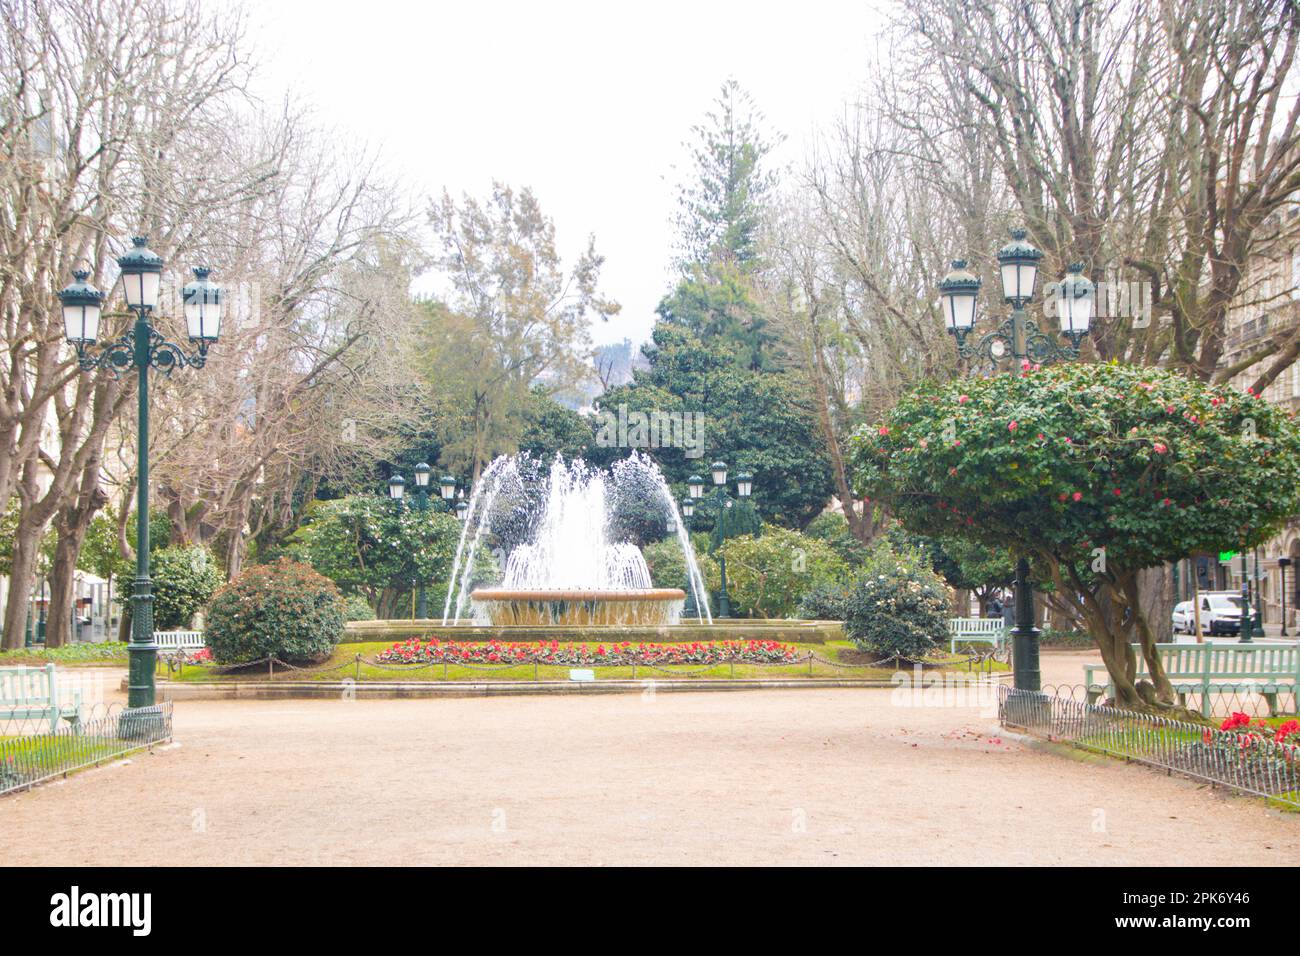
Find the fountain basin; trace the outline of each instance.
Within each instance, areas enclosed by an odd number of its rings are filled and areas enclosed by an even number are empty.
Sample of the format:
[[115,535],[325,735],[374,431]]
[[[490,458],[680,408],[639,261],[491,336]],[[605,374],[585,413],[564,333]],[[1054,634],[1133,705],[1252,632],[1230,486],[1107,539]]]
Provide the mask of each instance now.
[[479,623],[500,626],[581,626],[604,625],[653,627],[678,623],[685,598],[685,590],[672,588],[616,589],[497,589],[475,589],[471,595],[474,620]]

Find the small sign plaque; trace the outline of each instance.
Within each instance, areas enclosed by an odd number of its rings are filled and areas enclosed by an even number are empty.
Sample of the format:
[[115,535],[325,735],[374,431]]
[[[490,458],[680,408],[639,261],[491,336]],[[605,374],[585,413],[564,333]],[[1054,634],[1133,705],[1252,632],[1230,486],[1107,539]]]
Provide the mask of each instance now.
[[590,682],[595,680],[595,674],[593,669],[570,669],[569,674],[570,681],[575,681]]

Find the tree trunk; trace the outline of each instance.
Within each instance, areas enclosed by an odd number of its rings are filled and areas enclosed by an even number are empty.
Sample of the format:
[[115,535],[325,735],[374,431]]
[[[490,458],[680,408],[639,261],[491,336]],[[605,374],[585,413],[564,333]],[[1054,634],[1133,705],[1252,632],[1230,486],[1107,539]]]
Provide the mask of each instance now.
[[[955,617],[965,617],[969,614],[971,593],[970,589],[954,589],[953,612]],[[983,615],[983,603],[981,600],[980,614]]]
[[23,646],[26,621],[29,607],[29,600],[36,577],[36,568],[43,525],[34,527],[24,513],[15,532],[14,545],[9,577],[9,599],[4,619],[3,648],[7,650],[18,649]]
[[57,538],[55,555],[51,576],[51,601],[47,627],[47,647],[62,646],[65,640],[76,636],[72,630],[74,625],[75,577],[76,565],[90,523],[95,514],[108,503],[108,497],[99,484],[100,456],[93,455],[82,475],[82,492],[70,506],[60,509],[55,520]]
[[1137,581],[1140,598],[1140,610],[1151,632],[1155,643],[1172,643],[1172,613],[1174,602],[1172,570],[1170,564],[1158,567],[1145,569],[1137,573]]

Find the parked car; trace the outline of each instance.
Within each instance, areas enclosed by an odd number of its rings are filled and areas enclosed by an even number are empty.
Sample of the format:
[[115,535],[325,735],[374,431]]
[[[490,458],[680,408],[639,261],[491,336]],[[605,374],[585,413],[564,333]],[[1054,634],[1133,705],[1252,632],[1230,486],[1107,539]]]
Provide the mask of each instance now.
[[[1241,596],[1238,592],[1208,592],[1200,595],[1201,606],[1200,617],[1202,631],[1214,636],[1222,634],[1236,634],[1240,632],[1243,604]],[[1175,633],[1195,634],[1195,612],[1192,601],[1188,600],[1175,605],[1172,615],[1172,628]]]

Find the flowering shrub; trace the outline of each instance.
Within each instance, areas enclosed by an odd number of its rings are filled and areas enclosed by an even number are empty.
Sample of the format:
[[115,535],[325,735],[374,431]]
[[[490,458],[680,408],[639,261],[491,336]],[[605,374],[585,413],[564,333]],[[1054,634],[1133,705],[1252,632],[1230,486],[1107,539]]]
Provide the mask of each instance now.
[[212,601],[204,639],[218,664],[244,664],[263,660],[272,656],[288,663],[304,663],[322,660],[330,654],[343,635],[344,625],[342,598],[334,584],[307,565],[283,559],[273,564],[252,566],[217,592]]
[[1300,720],[1289,719],[1275,729],[1264,720],[1253,720],[1246,713],[1234,712],[1220,724],[1220,730],[1236,733],[1251,740],[1271,739],[1274,743],[1300,745]]
[[395,644],[377,656],[377,662],[414,664],[443,663],[500,664],[600,665],[605,666],[692,664],[703,665],[726,663],[784,663],[794,661],[797,653],[794,646],[772,641],[686,642],[669,644],[614,642],[591,645],[550,641],[528,642],[490,642],[423,641],[414,638]]

